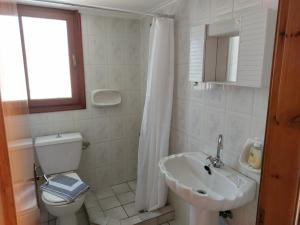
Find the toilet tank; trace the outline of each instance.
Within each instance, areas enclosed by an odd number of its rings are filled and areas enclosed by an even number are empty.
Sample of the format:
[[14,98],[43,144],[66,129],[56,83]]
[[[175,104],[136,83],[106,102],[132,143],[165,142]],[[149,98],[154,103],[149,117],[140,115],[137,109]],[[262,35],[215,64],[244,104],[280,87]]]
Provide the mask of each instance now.
[[82,149],[82,135],[79,133],[65,133],[61,134],[58,134],[40,137],[35,138],[34,144],[38,160],[41,167],[44,173],[48,175],[53,174],[60,173],[77,170],[80,162]]

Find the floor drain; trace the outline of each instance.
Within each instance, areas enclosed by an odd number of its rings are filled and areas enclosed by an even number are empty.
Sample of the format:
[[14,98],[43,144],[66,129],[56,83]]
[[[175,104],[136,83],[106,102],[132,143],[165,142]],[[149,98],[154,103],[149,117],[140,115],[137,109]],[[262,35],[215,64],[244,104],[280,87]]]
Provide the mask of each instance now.
[[203,195],[207,194],[206,191],[202,190],[198,190],[196,191],[200,194],[204,194]]

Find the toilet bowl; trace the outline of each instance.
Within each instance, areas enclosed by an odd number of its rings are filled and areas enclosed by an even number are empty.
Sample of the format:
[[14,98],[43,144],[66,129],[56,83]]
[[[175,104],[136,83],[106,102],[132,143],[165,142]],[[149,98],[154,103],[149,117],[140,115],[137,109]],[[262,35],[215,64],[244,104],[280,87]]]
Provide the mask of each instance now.
[[[47,210],[50,214],[56,217],[57,217],[57,225],[79,225],[81,224],[77,224],[76,213],[82,206],[84,202],[85,198],[85,194],[80,195],[76,200],[72,202],[68,202],[65,200],[52,194],[45,191],[42,191],[42,195],[41,193],[43,203],[44,203]],[[64,175],[80,180],[81,180],[79,176],[75,173],[71,172],[72,173],[64,173]],[[50,180],[52,176],[51,175]]]

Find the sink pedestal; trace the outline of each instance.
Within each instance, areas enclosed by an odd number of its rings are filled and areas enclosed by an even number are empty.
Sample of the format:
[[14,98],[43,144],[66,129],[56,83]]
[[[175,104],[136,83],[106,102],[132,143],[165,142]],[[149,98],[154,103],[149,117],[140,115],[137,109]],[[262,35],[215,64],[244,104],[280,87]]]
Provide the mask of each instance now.
[[193,206],[190,206],[190,225],[218,225],[219,214],[218,212],[205,210],[199,209]]

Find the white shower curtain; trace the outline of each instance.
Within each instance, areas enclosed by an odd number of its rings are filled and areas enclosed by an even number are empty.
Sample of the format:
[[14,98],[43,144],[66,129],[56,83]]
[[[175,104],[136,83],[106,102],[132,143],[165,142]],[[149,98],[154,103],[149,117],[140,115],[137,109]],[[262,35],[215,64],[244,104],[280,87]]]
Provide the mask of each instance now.
[[165,205],[167,198],[167,188],[163,179],[160,174],[158,164],[160,159],[168,155],[169,142],[172,108],[174,71],[174,23],[173,19],[165,18],[154,18],[150,32],[148,68],[147,87],[145,103],[141,129],[139,142],[138,159],[138,168],[136,198],[136,209],[152,211]]

